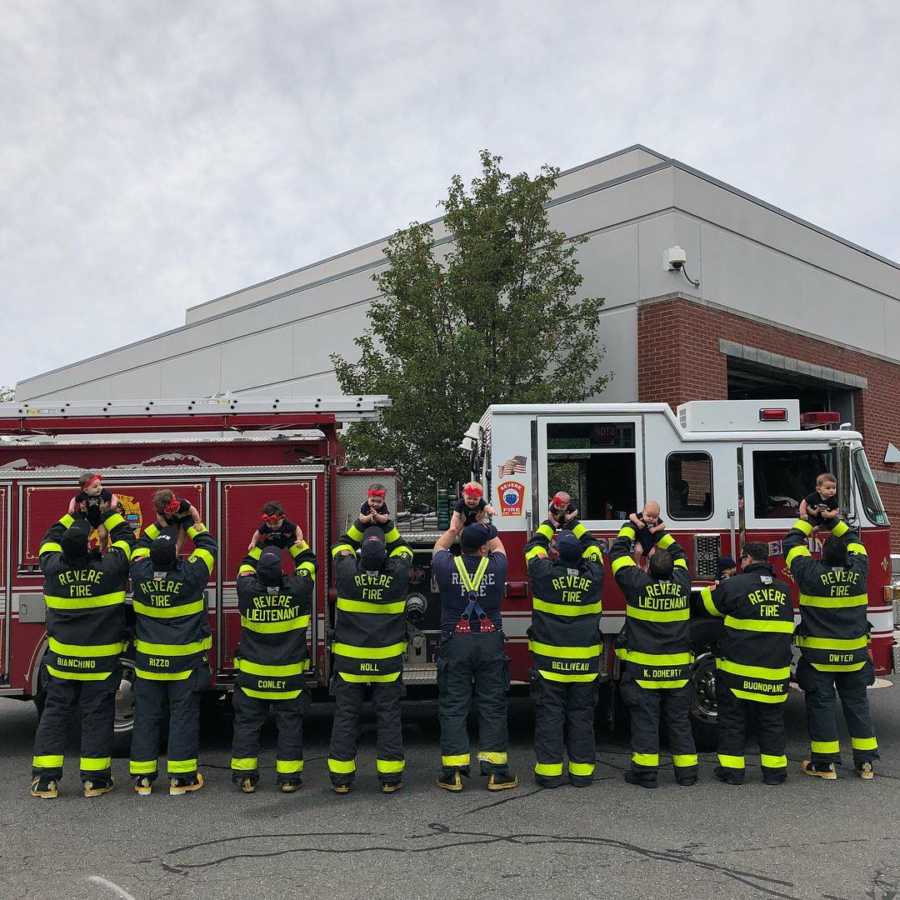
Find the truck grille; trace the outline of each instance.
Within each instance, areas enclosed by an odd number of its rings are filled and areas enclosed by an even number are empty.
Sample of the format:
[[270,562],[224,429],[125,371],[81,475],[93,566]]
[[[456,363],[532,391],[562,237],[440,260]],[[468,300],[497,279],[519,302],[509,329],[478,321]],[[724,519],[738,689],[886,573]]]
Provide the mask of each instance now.
[[703,579],[715,579],[717,574],[718,562],[721,550],[721,536],[717,533],[699,534],[694,536],[694,553],[695,577]]

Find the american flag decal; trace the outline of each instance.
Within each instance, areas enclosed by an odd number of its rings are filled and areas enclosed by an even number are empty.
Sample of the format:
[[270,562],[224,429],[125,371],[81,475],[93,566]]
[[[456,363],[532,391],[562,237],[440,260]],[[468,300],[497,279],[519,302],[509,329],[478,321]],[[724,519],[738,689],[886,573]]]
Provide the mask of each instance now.
[[503,477],[518,474],[523,474],[526,472],[527,460],[526,456],[518,455],[506,460],[498,466],[498,476]]

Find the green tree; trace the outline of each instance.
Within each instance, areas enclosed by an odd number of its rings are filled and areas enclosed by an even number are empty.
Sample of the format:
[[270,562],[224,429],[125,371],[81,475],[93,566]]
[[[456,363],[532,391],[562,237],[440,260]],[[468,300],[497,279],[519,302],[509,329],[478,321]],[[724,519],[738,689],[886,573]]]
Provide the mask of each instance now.
[[12,402],[15,398],[15,391],[13,387],[0,385],[0,402]]
[[599,392],[609,379],[597,372],[604,352],[597,335],[602,298],[575,298],[583,279],[577,269],[577,245],[585,239],[570,239],[550,226],[547,209],[560,170],[545,165],[533,179],[525,173],[512,176],[501,169],[502,158],[483,150],[480,155],[482,170],[467,189],[459,175],[452,177],[447,199],[442,202],[447,239],[436,240],[430,224],[415,223],[391,237],[384,252],[389,266],[375,278],[381,295],[370,304],[367,330],[354,341],[361,354],[357,363],[332,354],[339,384],[346,394],[388,394],[394,403],[376,422],[355,424],[348,431],[345,442],[351,463],[364,466],[391,465],[400,468],[408,499],[430,502],[438,477],[464,478],[468,475],[465,455],[458,448],[465,429],[492,403],[576,402]]

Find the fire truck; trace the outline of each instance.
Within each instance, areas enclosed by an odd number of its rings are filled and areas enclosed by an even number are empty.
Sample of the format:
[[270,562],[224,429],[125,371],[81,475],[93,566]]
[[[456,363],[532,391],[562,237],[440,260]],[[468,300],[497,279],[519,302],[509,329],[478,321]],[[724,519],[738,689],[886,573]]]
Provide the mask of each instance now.
[[[328,549],[355,518],[372,480],[386,485],[388,506],[396,512],[401,498],[395,471],[345,468],[340,428],[376,418],[390,399],[372,396],[298,399],[219,398],[41,405],[0,403],[0,695],[40,699],[46,616],[37,552],[44,532],[66,510],[81,470],[99,471],[137,533],[154,517],[151,498],[157,488],[169,487],[196,507],[220,544],[218,563],[206,597],[214,643],[210,658],[214,688],[223,693],[232,684],[240,624],[234,580],[265,501],[279,500],[319,557],[315,616],[311,625],[311,688],[326,688],[330,676],[329,631],[335,613]],[[894,669],[893,606],[890,584],[889,525],[857,433],[837,425],[832,413],[800,415],[797,401],[716,401],[685,403],[674,412],[665,404],[494,405],[466,432],[462,444],[497,513],[495,521],[511,561],[503,616],[513,683],[529,682],[527,631],[532,614],[523,547],[547,511],[549,497],[563,489],[576,499],[582,521],[600,538],[612,539],[627,514],[656,498],[669,529],[685,549],[696,587],[712,582],[720,555],[738,556],[743,541],[766,541],[778,569],[784,570],[781,541],[820,472],[836,473],[842,511],[860,529],[872,563],[868,588],[873,658],[881,675]],[[435,685],[440,633],[439,596],[430,569],[431,549],[439,533],[436,516],[398,512],[394,519],[413,551],[404,682],[412,690]],[[715,722],[714,666],[704,621],[697,621],[696,720],[703,725]],[[614,637],[624,623],[624,600],[609,576],[604,591],[605,672],[615,681]],[[127,736],[132,720],[131,664],[125,657],[117,707],[116,730]]]

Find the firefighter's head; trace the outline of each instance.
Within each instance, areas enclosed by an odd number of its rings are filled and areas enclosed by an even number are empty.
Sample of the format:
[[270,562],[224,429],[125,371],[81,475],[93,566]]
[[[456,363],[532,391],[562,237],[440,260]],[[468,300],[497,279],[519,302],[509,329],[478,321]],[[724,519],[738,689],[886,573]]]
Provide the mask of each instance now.
[[150,558],[155,570],[164,571],[174,568],[177,558],[177,538],[173,529],[166,528],[161,530],[159,534],[153,541],[150,548]]
[[462,552],[468,555],[486,555],[488,542],[496,535],[496,528],[477,523],[465,526],[460,536],[460,541]]
[[273,545],[267,545],[262,551],[258,560],[256,568],[258,578],[262,584],[268,587],[276,587],[282,585],[282,571],[281,552],[279,548]]
[[649,573],[651,577],[658,580],[670,578],[674,569],[674,561],[672,555],[668,550],[657,547],[655,547],[653,552],[649,557]]
[[571,531],[563,531],[556,536],[555,545],[561,562],[570,567],[578,567],[581,561],[583,549],[580,542]]
[[753,564],[768,563],[769,559],[768,544],[760,542],[749,542],[743,546],[741,554],[741,567],[745,568]]
[[364,531],[360,551],[360,557],[362,568],[367,571],[376,571],[382,568],[387,557],[384,533],[379,526],[371,526]]
[[85,520],[81,519],[75,521],[62,535],[60,543],[65,561],[70,564],[82,564],[88,559],[88,541],[91,529],[90,524]]
[[848,566],[847,551],[848,542],[846,538],[831,535],[823,542],[822,553],[822,561],[827,565],[833,567],[844,567]]

